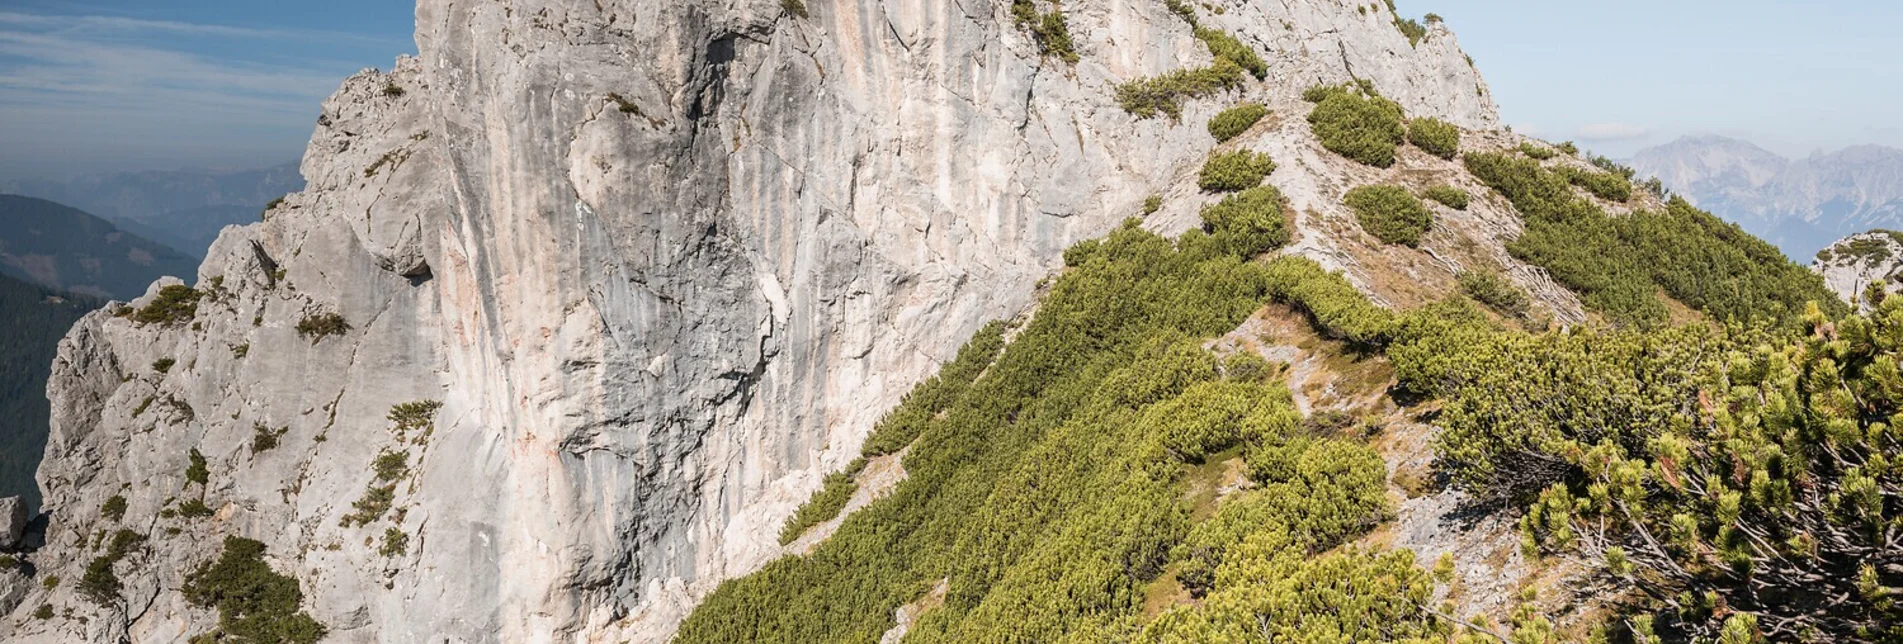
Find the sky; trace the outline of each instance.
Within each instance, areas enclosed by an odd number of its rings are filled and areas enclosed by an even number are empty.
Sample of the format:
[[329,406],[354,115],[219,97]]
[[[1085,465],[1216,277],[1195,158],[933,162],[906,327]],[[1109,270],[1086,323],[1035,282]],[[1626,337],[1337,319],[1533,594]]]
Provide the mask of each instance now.
[[1553,141],[1572,139],[1603,154],[1624,157],[1641,148],[1689,134],[1716,134],[1745,139],[1789,157],[1861,144],[1903,145],[1903,33],[1903,3],[1892,0],[1811,0],[1806,2],[1758,0],[1399,0],[1403,15],[1440,14],[1476,63],[1501,108],[1503,119],[1521,132]]
[[[1903,125],[1897,117],[1903,94],[1903,2],[1888,0],[1773,1],[1769,0],[1399,0],[1401,12],[1415,17],[1430,11],[1443,16],[1484,74],[1507,121],[1520,131],[1555,141],[1572,139],[1602,154],[1620,157],[1685,134],[1718,134],[1747,139],[1790,157],[1867,142],[1903,148]],[[261,167],[296,160],[309,139],[319,104],[348,75],[366,67],[389,68],[398,54],[414,53],[412,2],[389,0],[0,0],[0,181],[146,169]]]
[[368,67],[391,68],[398,54],[415,53],[413,3],[395,0],[0,0],[0,179],[67,178],[76,174],[193,167],[256,168],[298,160],[313,130],[320,103],[351,74]]

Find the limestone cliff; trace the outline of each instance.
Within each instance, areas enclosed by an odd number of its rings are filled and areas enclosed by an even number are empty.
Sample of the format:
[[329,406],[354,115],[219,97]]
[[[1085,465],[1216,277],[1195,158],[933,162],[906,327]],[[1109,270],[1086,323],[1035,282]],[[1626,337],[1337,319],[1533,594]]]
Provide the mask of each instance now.
[[1874,230],[1845,237],[1819,252],[1811,264],[1812,270],[1822,275],[1828,288],[1847,302],[1869,306],[1863,295],[1873,285],[1879,285],[1887,293],[1895,293],[1903,289],[1903,282],[1899,282],[1899,274],[1903,274],[1903,235],[1889,230]]
[[[781,554],[774,535],[794,507],[856,453],[871,424],[987,320],[1021,313],[1069,243],[1105,233],[1155,193],[1194,194],[1194,172],[1215,142],[1202,126],[1210,114],[1239,100],[1263,101],[1277,114],[1236,143],[1274,153],[1303,234],[1294,251],[1324,259],[1391,304],[1405,304],[1421,283],[1450,282],[1463,257],[1361,244],[1341,230],[1340,192],[1383,172],[1321,153],[1299,115],[1303,88],[1363,78],[1415,116],[1438,116],[1505,147],[1489,92],[1444,26],[1412,45],[1384,7],[1323,0],[1225,3],[1202,19],[1262,52],[1268,73],[1217,99],[1190,101],[1181,119],[1140,119],[1118,108],[1113,87],[1127,80],[1210,63],[1209,52],[1162,0],[1088,0],[1063,4],[1079,61],[1046,57],[1002,1],[419,0],[416,57],[352,77],[326,102],[301,169],[309,184],[252,225],[226,228],[195,276],[196,311],[150,318],[181,295],[158,286],[122,311],[91,314],[63,340],[50,387],[55,419],[40,476],[50,523],[32,566],[67,583],[33,590],[0,625],[4,641],[176,642],[211,629],[218,616],[181,598],[182,579],[233,534],[263,541],[272,567],[301,581],[307,610],[340,642],[662,641],[700,594]],[[1518,223],[1502,202],[1481,199],[1470,213],[1446,213],[1469,256],[1501,264],[1561,320],[1580,319],[1577,300],[1501,250]],[[116,568],[124,590],[102,606],[73,589],[106,533],[123,527],[150,538]],[[1193,199],[1175,199],[1147,225],[1177,230],[1195,223]],[[404,468],[379,473],[379,457],[400,453]],[[206,461],[203,483],[186,474],[195,453]],[[29,618],[44,603],[72,616]]]

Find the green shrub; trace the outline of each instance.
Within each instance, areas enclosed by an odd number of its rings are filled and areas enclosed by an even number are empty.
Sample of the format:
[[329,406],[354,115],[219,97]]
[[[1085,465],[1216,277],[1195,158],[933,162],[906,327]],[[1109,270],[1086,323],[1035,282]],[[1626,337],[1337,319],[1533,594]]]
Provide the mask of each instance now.
[[127,500],[121,495],[114,495],[105,501],[101,507],[101,515],[110,520],[115,522],[121,520],[127,508]]
[[1715,641],[1741,630],[1728,613],[1750,615],[1766,633],[1808,633],[1791,641],[1864,641],[1894,624],[1896,608],[1883,589],[1903,584],[1903,573],[1869,564],[1865,554],[1886,549],[1893,510],[1903,494],[1887,482],[1903,445],[1890,438],[1890,421],[1903,407],[1892,380],[1903,333],[1903,301],[1894,301],[1872,315],[1834,319],[1814,309],[1794,328],[1699,324],[1660,330],[1576,331],[1541,334],[1494,332],[1431,339],[1445,346],[1392,353],[1408,387],[1430,391],[1442,400],[1436,450],[1455,482],[1473,493],[1518,501],[1527,508],[1519,524],[1525,551],[1586,563],[1606,578],[1634,588],[1621,617],[1653,618],[1686,641]]
[[55,614],[53,606],[49,603],[42,603],[31,615],[38,620],[50,620]]
[[228,535],[224,540],[223,551],[217,560],[202,565],[187,576],[181,591],[188,602],[201,607],[216,607],[220,615],[218,628],[207,636],[211,641],[268,642],[287,644],[311,644],[323,638],[327,629],[299,608],[303,598],[297,579],[274,572],[263,560],[265,546],[262,542]]
[[1255,103],[1247,103],[1224,110],[1210,120],[1207,126],[1209,133],[1220,142],[1227,142],[1246,131],[1269,113],[1266,107]]
[[373,462],[373,470],[376,475],[376,481],[382,482],[395,481],[407,475],[409,471],[408,450],[402,451],[383,451]]
[[1633,168],[1620,164],[1609,158],[1593,154],[1588,160],[1590,164],[1602,170],[1616,175],[1629,181],[1635,176],[1636,172]]
[[[939,373],[914,388],[904,396],[900,404],[878,422],[862,449],[862,453],[869,457],[896,453],[911,444],[932,420],[962,398],[978,376],[990,367],[1005,345],[1004,336],[1007,326],[1003,321],[993,321],[981,329],[958,352],[953,361],[940,369]],[[1077,247],[1088,243],[1093,251],[1098,245],[1096,240],[1088,240]],[[1087,253],[1076,265],[1082,265],[1087,259]],[[1070,261],[1072,253],[1066,251],[1066,260]]]
[[141,324],[179,325],[192,320],[195,316],[198,301],[204,294],[189,287],[174,284],[163,287],[149,303],[132,315],[132,319]]
[[347,333],[352,328],[342,316],[332,311],[322,313],[307,313],[295,327],[298,334],[314,344],[327,337]]
[[188,518],[200,518],[209,517],[214,514],[214,510],[201,499],[194,498],[181,503],[178,508],[176,514],[181,517]]
[[1403,113],[1399,106],[1379,96],[1365,96],[1344,88],[1324,91],[1322,98],[1310,112],[1308,119],[1324,148],[1364,164],[1384,168],[1393,164],[1396,148],[1404,139]]
[[1209,67],[1177,70],[1163,75],[1140,79],[1119,84],[1115,89],[1118,102],[1124,110],[1140,118],[1150,118],[1163,113],[1173,119],[1180,118],[1182,101],[1186,98],[1198,98],[1237,87],[1241,84],[1244,70],[1235,63],[1225,58],[1218,58]]
[[107,606],[117,602],[123,586],[113,569],[115,565],[133,552],[142,547],[146,540],[145,536],[127,529],[121,529],[114,533],[105,553],[90,561],[76,590],[87,599],[102,606]]
[[175,359],[167,357],[156,360],[151,366],[154,371],[163,374],[168,373],[170,368],[176,364]]
[[208,483],[209,472],[206,458],[194,447],[188,454],[189,463],[184,475],[188,482],[203,485]]
[[367,525],[380,519],[393,504],[396,485],[392,483],[384,486],[370,485],[360,499],[352,504],[353,512],[344,516],[340,522],[343,527]]
[[1457,282],[1461,292],[1507,316],[1520,317],[1526,314],[1530,305],[1530,300],[1526,294],[1509,280],[1494,272],[1468,270],[1460,273],[1457,277]]
[[1290,240],[1284,216],[1286,201],[1282,194],[1272,186],[1258,185],[1226,197],[1218,203],[1204,208],[1201,213],[1204,231],[1222,252],[1242,257],[1252,257],[1281,247]]
[[1014,0],[1012,6],[1012,14],[1016,23],[1019,27],[1028,29],[1044,55],[1055,56],[1067,63],[1074,64],[1079,60],[1064,17],[1061,8],[1054,6],[1051,12],[1041,14],[1037,11],[1034,0]]
[[1124,110],[1141,118],[1150,118],[1160,113],[1169,115],[1173,119],[1180,118],[1182,99],[1204,96],[1240,86],[1245,70],[1259,79],[1266,78],[1267,65],[1254,50],[1225,32],[1201,27],[1195,17],[1193,8],[1177,0],[1167,0],[1172,11],[1183,17],[1192,26],[1195,36],[1206,45],[1213,57],[1212,65],[1202,68],[1178,70],[1167,74],[1119,84],[1116,89],[1118,101]]
[[781,545],[789,544],[798,539],[807,529],[835,518],[858,488],[852,475],[842,472],[835,472],[825,478],[822,488],[810,499],[799,507],[788,519],[779,535]]
[[782,0],[782,8],[787,14],[803,19],[810,17],[808,10],[803,0]]
[[1417,46],[1420,40],[1424,39],[1426,35],[1426,28],[1414,19],[1403,19],[1397,16],[1393,20],[1394,25],[1408,40],[1411,46]]
[[1342,84],[1344,85],[1317,85],[1307,88],[1302,95],[1303,100],[1310,103],[1319,103],[1338,93],[1351,92],[1352,85]]
[[1156,213],[1161,208],[1163,201],[1161,196],[1153,194],[1146,198],[1142,207],[1142,213],[1146,216]]
[[1407,136],[1410,143],[1432,155],[1445,159],[1452,159],[1457,155],[1461,135],[1458,127],[1438,119],[1423,117],[1412,119],[1409,123]]
[[1215,29],[1196,27],[1193,34],[1202,41],[1215,58],[1231,61],[1258,79],[1265,79],[1267,74],[1267,66],[1254,49],[1244,44],[1228,33]]
[[41,584],[44,589],[50,591],[58,587],[62,579],[57,575],[49,575],[42,579]]
[[19,562],[13,555],[0,554],[0,570],[10,570],[16,567]]
[[1565,141],[1554,147],[1560,153],[1570,156],[1578,156],[1579,150],[1575,143],[1571,141]]
[[1557,174],[1565,178],[1572,184],[1585,189],[1596,197],[1614,202],[1626,202],[1632,197],[1632,187],[1630,181],[1619,175],[1611,173],[1592,172],[1568,166],[1560,166],[1553,169]]
[[409,541],[409,534],[395,527],[386,528],[381,546],[378,551],[380,555],[387,557],[398,557],[406,555]]
[[1508,199],[1527,221],[1525,231],[1507,247],[1516,258],[1546,269],[1555,280],[1578,293],[1587,305],[1621,324],[1647,326],[1664,323],[1668,311],[1655,294],[1661,291],[1718,321],[1792,323],[1812,301],[1834,316],[1846,307],[1824,288],[1820,277],[1786,259],[1778,249],[1675,197],[1663,212],[1639,212],[1615,218],[1573,191],[1567,179],[1533,161],[1506,154],[1470,153],[1464,156],[1469,172]]
[[1456,210],[1466,210],[1470,204],[1470,197],[1467,191],[1450,185],[1443,184],[1430,187],[1425,193],[1425,197]]
[[1362,228],[1385,243],[1417,246],[1422,235],[1432,226],[1432,215],[1424,205],[1404,188],[1386,185],[1370,185],[1350,189],[1343,200],[1354,212]]
[[1397,322],[1393,313],[1371,302],[1342,275],[1328,272],[1312,260],[1300,257],[1284,256],[1271,261],[1266,272],[1266,287],[1272,300],[1290,305],[1306,314],[1313,325],[1323,336],[1343,340],[1366,348],[1386,344],[1396,331]]
[[1557,154],[1554,150],[1528,142],[1522,142],[1518,148],[1520,152],[1526,156],[1535,160],[1542,161],[1554,158]]
[[252,454],[262,453],[278,446],[283,435],[288,432],[288,425],[273,429],[261,423],[254,423],[254,433],[250,448]]
[[1267,154],[1242,149],[1228,152],[1217,152],[1209,156],[1199,174],[1198,184],[1203,190],[1234,192],[1259,185],[1265,177],[1274,170],[1275,164]]

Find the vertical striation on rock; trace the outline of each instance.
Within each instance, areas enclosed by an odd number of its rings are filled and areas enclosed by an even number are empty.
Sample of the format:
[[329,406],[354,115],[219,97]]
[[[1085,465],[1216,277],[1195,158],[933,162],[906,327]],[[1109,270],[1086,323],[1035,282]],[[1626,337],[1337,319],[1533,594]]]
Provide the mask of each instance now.
[[[307,609],[339,642],[662,641],[700,594],[781,554],[776,535],[786,515],[856,451],[875,420],[988,320],[1020,313],[1069,243],[1102,234],[1194,169],[1214,144],[1201,123],[1239,96],[1290,106],[1311,85],[1364,79],[1410,111],[1480,131],[1498,126],[1490,93],[1442,25],[1412,46],[1385,15],[1327,1],[1228,4],[1205,21],[1258,49],[1269,69],[1236,95],[1191,103],[1180,121],[1134,118],[1115,103],[1115,84],[1210,61],[1188,26],[1157,0],[1090,1],[1064,4],[1081,59],[1074,66],[1042,55],[1002,2],[814,1],[803,18],[774,1],[419,0],[416,57],[351,77],[324,105],[301,169],[309,185],[252,225],[226,228],[195,277],[191,314],[152,321],[143,313],[180,298],[182,282],[162,282],[123,310],[91,314],[63,340],[50,387],[55,419],[40,478],[51,523],[38,566],[76,580],[99,530],[133,529],[150,540],[118,567],[122,598],[97,606],[64,586],[34,596],[91,617],[87,622],[9,618],[0,624],[7,641],[178,641],[213,628],[217,614],[188,603],[175,589],[232,534],[263,541],[272,567],[299,580]],[[204,482],[187,474],[194,453],[206,459]],[[102,508],[115,495],[125,504],[117,519]]]

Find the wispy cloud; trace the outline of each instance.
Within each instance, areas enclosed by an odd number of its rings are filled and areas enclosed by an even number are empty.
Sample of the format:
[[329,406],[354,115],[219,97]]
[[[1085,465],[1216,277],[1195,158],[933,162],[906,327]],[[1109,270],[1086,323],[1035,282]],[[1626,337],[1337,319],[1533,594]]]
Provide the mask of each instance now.
[[1631,141],[1645,138],[1650,135],[1650,131],[1645,127],[1622,123],[1606,122],[1588,124],[1580,127],[1576,133],[1577,138],[1584,141],[1599,142],[1612,142]]
[[[171,146],[181,149],[200,146],[209,139],[275,140],[294,156],[295,142],[308,135],[318,103],[358,66],[335,61],[332,52],[370,50],[397,54],[411,45],[365,36],[313,30],[260,28],[106,16],[48,15],[0,11],[0,140],[18,141],[17,149],[70,150],[72,164],[85,168],[87,155],[103,161],[126,156],[152,156]],[[31,161],[0,157],[0,172],[19,173]]]
[[76,15],[50,15],[0,11],[0,26],[46,30],[68,33],[83,32],[97,35],[110,34],[164,33],[235,38],[276,40],[291,39],[323,41],[327,42],[350,41],[380,44],[399,44],[384,38],[336,31],[296,29],[262,28],[133,18],[118,16]]

